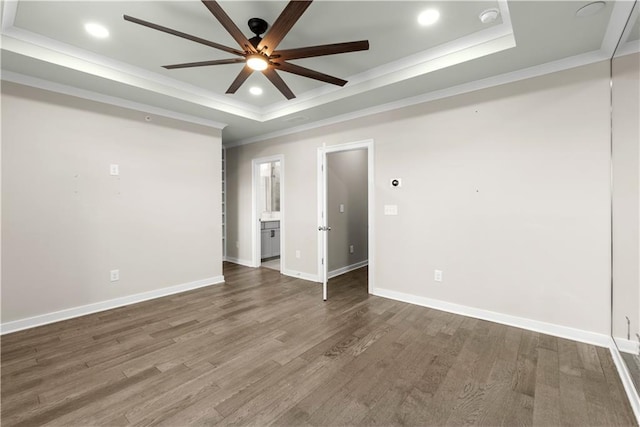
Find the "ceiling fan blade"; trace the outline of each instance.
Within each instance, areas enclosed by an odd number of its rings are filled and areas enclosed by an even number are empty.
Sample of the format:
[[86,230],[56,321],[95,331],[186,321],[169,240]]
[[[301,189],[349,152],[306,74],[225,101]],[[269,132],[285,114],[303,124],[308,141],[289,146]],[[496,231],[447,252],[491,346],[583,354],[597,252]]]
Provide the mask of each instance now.
[[272,57],[284,60],[314,57],[360,51],[369,49],[369,43],[366,39],[361,41],[347,42],[314,46],[299,48],[276,51],[272,52]]
[[307,0],[303,1],[297,0],[292,0],[287,5],[283,11],[276,20],[270,29],[259,44],[258,47],[258,51],[261,51],[268,56],[274,51],[277,46],[286,35],[301,16],[310,5],[313,0]]
[[123,18],[128,21],[144,26],[189,40],[230,53],[235,55],[244,56],[244,52],[239,51],[235,49],[204,39],[166,27],[123,14]]
[[340,86],[344,86],[348,81],[313,70],[308,69],[294,64],[284,62],[280,64],[276,64],[279,70],[299,75],[305,77]]
[[263,73],[280,92],[289,100],[295,98],[295,96],[291,90],[273,68],[270,67],[262,71]]
[[251,52],[255,52],[255,49],[246,37],[216,1],[212,0],[202,0],[202,2],[220,23],[242,48]]
[[163,68],[168,69],[174,69],[195,67],[217,65],[231,64],[240,63],[244,63],[246,59],[242,58],[234,58],[232,59],[214,60],[197,62],[185,63],[178,64],[168,65],[163,66]]
[[254,70],[249,67],[245,65],[231,85],[226,92],[227,94],[231,94],[235,93],[246,80],[253,72]]

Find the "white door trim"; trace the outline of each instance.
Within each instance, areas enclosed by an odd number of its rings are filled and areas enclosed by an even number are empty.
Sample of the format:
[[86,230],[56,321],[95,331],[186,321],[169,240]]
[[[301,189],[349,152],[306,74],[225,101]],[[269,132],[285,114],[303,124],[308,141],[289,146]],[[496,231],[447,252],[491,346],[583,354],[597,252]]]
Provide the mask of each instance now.
[[261,235],[259,231],[260,224],[259,221],[258,202],[257,198],[258,196],[257,187],[259,180],[259,165],[263,163],[267,163],[275,161],[280,161],[280,264],[280,271],[285,270],[285,240],[285,205],[285,162],[284,155],[279,154],[271,156],[252,159],[252,259],[252,267],[259,267],[261,264]]
[[[326,209],[325,200],[326,183],[324,179],[322,168],[326,161],[326,154],[334,152],[347,151],[359,149],[367,149],[368,169],[368,281],[368,293],[373,294],[375,290],[374,276],[375,266],[375,197],[374,164],[374,139],[365,140],[342,144],[318,147],[317,170],[317,188],[318,202],[317,222],[318,226],[327,225],[323,216],[323,210]],[[318,233],[318,276],[323,284],[326,279],[324,267],[322,263],[322,259],[324,255],[324,244],[322,234]]]

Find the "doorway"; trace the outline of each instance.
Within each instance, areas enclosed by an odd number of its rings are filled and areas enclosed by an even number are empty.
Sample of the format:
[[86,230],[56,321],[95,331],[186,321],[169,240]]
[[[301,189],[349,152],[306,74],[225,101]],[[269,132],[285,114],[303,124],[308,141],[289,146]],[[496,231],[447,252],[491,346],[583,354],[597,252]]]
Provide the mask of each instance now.
[[253,258],[252,262],[254,267],[263,267],[282,272],[284,257],[284,232],[284,159],[282,155],[279,155],[252,160],[253,174],[252,184],[253,202],[252,226]]
[[[329,295],[328,282],[331,278],[368,265],[367,293],[373,293],[374,251],[374,164],[373,139],[334,146],[322,146],[318,150],[318,269],[323,288],[323,300],[327,300]],[[366,222],[366,227],[362,228],[362,222]],[[347,186],[346,180],[353,182]],[[363,175],[358,179],[358,173]]]

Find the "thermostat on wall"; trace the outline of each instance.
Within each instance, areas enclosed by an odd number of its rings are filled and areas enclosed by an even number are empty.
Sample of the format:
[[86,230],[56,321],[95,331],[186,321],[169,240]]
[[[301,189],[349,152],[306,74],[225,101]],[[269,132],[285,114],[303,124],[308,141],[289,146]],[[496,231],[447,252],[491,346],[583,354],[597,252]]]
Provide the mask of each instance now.
[[401,187],[402,183],[400,178],[395,178],[390,181],[392,187]]

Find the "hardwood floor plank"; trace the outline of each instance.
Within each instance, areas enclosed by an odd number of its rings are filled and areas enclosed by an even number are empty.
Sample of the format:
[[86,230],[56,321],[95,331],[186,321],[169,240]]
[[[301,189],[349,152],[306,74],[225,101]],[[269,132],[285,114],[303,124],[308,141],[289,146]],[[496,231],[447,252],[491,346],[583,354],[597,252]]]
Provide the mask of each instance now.
[[608,350],[559,338],[378,297],[367,294],[367,268],[363,268],[330,280],[330,300],[322,302],[320,285],[290,277],[268,269],[253,269],[225,263],[225,284],[207,287],[11,334],[1,336],[1,392],[0,423],[5,426],[236,425],[281,426],[386,425],[635,425],[634,416]]
[[156,375],[161,372],[154,368],[149,369],[141,372],[135,376],[123,379],[120,381],[97,388],[90,392],[82,395],[76,398],[64,400],[61,404],[54,406],[48,409],[31,414],[22,414],[19,421],[12,425],[19,427],[23,427],[45,424],[71,412],[84,407],[88,404],[132,385],[154,375]]
[[513,385],[513,391],[534,397],[535,393],[537,361],[538,354],[537,345],[538,339],[537,334],[525,334],[521,339]]
[[512,385],[516,370],[519,350],[523,331],[516,328],[508,328],[495,345],[501,349],[498,353],[495,358],[488,377],[483,385],[484,392],[481,398],[481,403],[476,422],[481,425],[499,425],[503,422],[505,411],[505,404],[509,401],[511,393],[513,393]]
[[[344,363],[335,375],[320,384],[310,393],[293,407],[290,412],[294,414],[306,414],[305,421],[308,421],[309,415],[318,412],[323,413],[320,409],[323,405],[328,406],[327,401],[333,398],[357,379],[368,381],[374,380],[383,373],[383,368],[389,365],[388,360],[392,358],[405,347],[396,341],[405,329],[395,328],[378,340],[370,349],[374,350],[360,354],[357,358],[341,359]],[[291,414],[285,413],[282,420],[289,418]],[[363,371],[373,369],[373,373]]]
[[178,385],[191,373],[183,364],[169,372],[164,372],[147,378],[128,387],[109,395],[103,396],[98,400],[89,403],[81,408],[58,417],[52,424],[61,425],[78,425],[83,423],[87,425],[107,425],[121,416],[126,420],[124,415],[127,411],[152,399]]
[[550,349],[557,348],[557,345],[552,345],[549,340],[541,339],[539,345],[544,340],[543,347],[538,346],[538,365],[536,370],[535,393],[533,420],[534,425],[560,425],[560,396],[558,366],[558,356],[557,352]]
[[567,423],[573,425],[588,425],[589,421],[587,413],[587,404],[583,389],[583,368],[578,355],[576,343],[563,339],[558,339],[558,350],[560,370],[559,379],[561,419],[563,423]]

